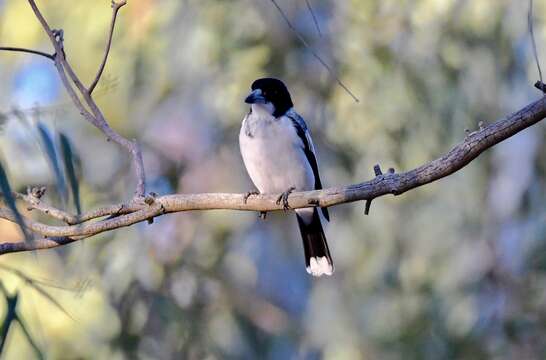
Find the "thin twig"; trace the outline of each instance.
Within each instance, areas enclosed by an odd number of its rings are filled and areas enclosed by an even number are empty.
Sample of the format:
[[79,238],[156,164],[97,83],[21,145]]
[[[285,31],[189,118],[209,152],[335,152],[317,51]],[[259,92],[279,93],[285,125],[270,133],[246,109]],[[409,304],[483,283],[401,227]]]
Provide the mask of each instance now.
[[41,51],[25,48],[13,47],[0,47],[0,51],[5,51],[20,52],[33,54],[45,57],[49,59],[50,60],[54,60],[54,56],[53,54],[49,54]]
[[79,221],[78,217],[59,209],[44,203],[44,202],[30,194],[23,194],[15,192],[11,192],[16,199],[24,201],[27,205],[27,210],[36,210],[55,219],[59,220],[68,224],[77,224]]
[[[57,44],[57,39],[56,41],[55,35],[49,26],[47,22],[39,10],[34,0],[28,0],[29,4],[38,20],[44,29],[45,29],[46,33],[50,39],[50,40],[54,45]],[[57,49],[57,46],[55,46],[56,51],[60,51],[62,49]]]
[[103,72],[105,67],[111,46],[118,10],[126,4],[126,0],[120,1],[121,2],[116,2],[112,0],[112,17],[110,27],[109,34],[103,58],[95,78],[90,86],[88,90],[89,94],[93,94],[92,93],[98,83]]
[[[137,177],[137,184],[135,192],[135,197],[140,197],[144,196],[145,190],[145,174],[142,156],[140,148],[136,140],[129,140],[125,138],[111,128],[105,118],[102,112],[91,96],[91,94],[81,81],[66,58],[63,42],[63,34],[62,30],[52,30],[37,6],[34,0],[28,0],[33,11],[53,45],[56,51],[55,64],[60,77],[72,100],[83,116],[90,122],[104,133],[108,140],[112,140],[130,152]],[[81,101],[78,95],[68,79],[71,80],[84,100],[85,104]],[[121,7],[125,0],[115,4]]]
[[[93,117],[83,105],[79,98],[70,84],[66,76],[65,69],[71,69],[64,55],[64,50],[62,44],[62,31],[53,31],[41,13],[34,0],[28,0],[29,4],[38,20],[49,38],[56,51],[54,59],[56,67],[63,83],[75,105],[79,109],[81,114],[90,122],[97,126],[96,122]],[[80,91],[85,88],[81,82],[72,70],[71,77],[73,82]],[[58,39],[59,32],[61,34]]]
[[[525,129],[546,118],[546,96],[507,117],[468,134],[463,141],[455,146],[446,154],[439,158],[410,171],[396,174],[391,170],[369,181],[352,185],[312,191],[292,193],[288,199],[290,208],[294,209],[314,206],[327,207],[344,203],[372,199],[389,194],[398,195],[450,175],[464,167],[486,150]],[[267,194],[250,197],[245,203],[243,194],[204,193],[206,194],[177,194],[146,198],[147,201],[133,201],[129,204],[113,205],[91,213],[95,216],[104,216],[109,213],[114,216],[98,221],[69,226],[50,226],[28,219],[23,220],[25,227],[34,232],[46,237],[31,244],[22,242],[0,244],[0,255],[12,252],[25,251],[57,247],[80,239],[148,220],[169,213],[194,210],[228,209],[254,211],[271,211],[283,209],[283,204],[276,204],[278,194]],[[15,218],[8,209],[0,208],[0,217],[13,222]],[[84,218],[93,216],[82,214]]]
[[312,17],[314,24],[316,28],[317,32],[319,36],[322,36],[321,30],[317,19],[309,0],[305,0],[307,8],[308,8],[309,12]]
[[80,99],[78,95],[72,86],[66,74],[62,64],[58,57],[61,55],[57,55],[54,63],[60,78],[72,101],[81,114],[84,118],[98,128],[100,126],[95,117],[89,111],[85,106]]
[[31,251],[38,250],[48,249],[69,244],[78,240],[65,237],[61,237],[57,238],[49,238],[35,239],[32,244],[32,246],[29,246],[28,243],[24,242],[4,243],[0,243],[0,255],[7,253],[11,253]]
[[533,13],[534,5],[533,0],[530,0],[528,15],[528,23],[531,40],[532,44],[533,52],[538,71],[540,82],[541,83],[543,83],[542,71],[539,59],[536,43],[534,31],[534,18]]
[[360,101],[339,78],[334,71],[317,53],[308,43],[303,36],[298,32],[282,9],[275,0],[270,0],[274,5],[288,26],[293,32],[300,41],[311,53],[326,69],[329,73],[344,90],[353,98],[356,103],[360,102]]

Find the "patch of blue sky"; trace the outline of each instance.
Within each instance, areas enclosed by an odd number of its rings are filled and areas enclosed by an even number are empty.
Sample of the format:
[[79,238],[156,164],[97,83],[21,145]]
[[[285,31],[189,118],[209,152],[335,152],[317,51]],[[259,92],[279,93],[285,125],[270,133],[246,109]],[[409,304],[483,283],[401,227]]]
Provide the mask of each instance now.
[[51,104],[58,99],[60,88],[57,74],[55,69],[51,64],[40,61],[33,61],[21,67],[19,71],[15,74],[13,82],[13,102],[19,107],[24,109],[36,106],[46,106]]

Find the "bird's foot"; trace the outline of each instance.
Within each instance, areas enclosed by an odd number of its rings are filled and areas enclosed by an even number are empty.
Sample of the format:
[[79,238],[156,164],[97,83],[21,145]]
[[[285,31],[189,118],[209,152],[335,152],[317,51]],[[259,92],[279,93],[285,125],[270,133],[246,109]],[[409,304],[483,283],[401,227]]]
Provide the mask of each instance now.
[[[259,191],[255,190],[251,191],[250,191],[244,194],[243,201],[244,204],[246,204],[249,197],[255,195],[259,195],[260,193]],[[265,221],[267,212],[263,211],[260,211],[259,214],[259,218]]]
[[276,202],[277,205],[280,205],[282,200],[283,206],[283,208],[286,212],[286,210],[290,210],[290,207],[288,203],[288,198],[291,192],[292,193],[295,189],[295,187],[290,187],[287,191],[283,192],[278,198]]
[[258,195],[260,194],[259,191],[253,190],[254,191],[250,191],[244,194],[243,201],[244,204],[246,204],[249,197],[253,195]]

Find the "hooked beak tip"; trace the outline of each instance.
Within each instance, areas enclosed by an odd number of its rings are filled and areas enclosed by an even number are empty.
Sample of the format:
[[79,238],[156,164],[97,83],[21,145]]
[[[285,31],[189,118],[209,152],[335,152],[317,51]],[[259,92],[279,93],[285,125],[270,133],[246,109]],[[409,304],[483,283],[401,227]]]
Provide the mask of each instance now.
[[245,99],[245,103],[250,104],[259,103],[263,104],[266,103],[266,100],[263,95],[262,95],[260,90],[253,90]]

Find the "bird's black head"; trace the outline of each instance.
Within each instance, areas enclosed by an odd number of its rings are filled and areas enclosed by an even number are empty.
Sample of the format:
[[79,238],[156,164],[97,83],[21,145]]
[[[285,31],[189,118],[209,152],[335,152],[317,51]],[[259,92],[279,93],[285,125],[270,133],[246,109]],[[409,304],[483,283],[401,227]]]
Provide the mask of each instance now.
[[245,100],[246,103],[253,104],[263,104],[263,107],[269,111],[274,117],[279,117],[285,114],[285,112],[294,106],[287,88],[282,81],[274,78],[263,78],[254,81],[251,87],[252,90]]

